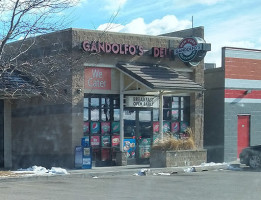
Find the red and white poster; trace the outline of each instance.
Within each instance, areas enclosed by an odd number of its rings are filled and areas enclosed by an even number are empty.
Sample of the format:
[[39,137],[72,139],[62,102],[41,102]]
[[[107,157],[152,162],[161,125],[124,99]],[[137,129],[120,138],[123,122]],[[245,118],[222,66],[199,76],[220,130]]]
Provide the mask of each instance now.
[[87,67],[89,68],[86,68],[84,74],[85,72],[84,87],[85,89],[100,90],[111,90],[111,69],[109,68],[91,67]]
[[99,146],[100,144],[100,136],[91,136],[91,146]]
[[120,135],[113,135],[112,138],[112,147],[119,147],[120,145]]

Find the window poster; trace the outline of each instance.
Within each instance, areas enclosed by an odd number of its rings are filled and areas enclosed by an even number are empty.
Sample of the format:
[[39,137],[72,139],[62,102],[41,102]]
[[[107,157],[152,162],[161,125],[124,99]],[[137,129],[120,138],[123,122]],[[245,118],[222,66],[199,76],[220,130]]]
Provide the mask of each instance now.
[[101,122],[101,133],[104,134],[109,134],[110,132],[110,122]]
[[116,133],[120,132],[120,122],[112,122],[112,133]]
[[91,136],[91,146],[100,146],[100,136]]
[[101,142],[102,146],[103,147],[110,147],[110,136],[108,135],[104,135],[106,136],[102,136],[102,144]]
[[163,132],[165,133],[170,132],[170,122],[168,122],[164,121],[163,124]]
[[188,122],[180,122],[180,132],[185,132],[185,131],[188,127]]
[[150,156],[151,143],[151,139],[149,138],[143,138],[139,140],[139,157],[142,158],[149,158]]
[[112,138],[112,147],[119,147],[120,145],[120,136],[118,135],[113,135]]
[[136,143],[135,139],[124,139],[124,145],[123,149],[124,147],[124,152],[127,152],[127,158],[135,158],[136,144]]
[[160,140],[160,134],[158,133],[154,134],[153,135],[153,144],[157,144]]
[[155,133],[159,133],[159,122],[153,122],[153,131],[154,135]]
[[180,127],[179,126],[179,122],[172,122],[171,125],[171,132],[174,133],[179,133]]
[[100,132],[100,122],[91,122],[91,132],[92,134],[96,134]]
[[89,134],[89,122],[84,122],[83,127],[83,132],[87,134]]

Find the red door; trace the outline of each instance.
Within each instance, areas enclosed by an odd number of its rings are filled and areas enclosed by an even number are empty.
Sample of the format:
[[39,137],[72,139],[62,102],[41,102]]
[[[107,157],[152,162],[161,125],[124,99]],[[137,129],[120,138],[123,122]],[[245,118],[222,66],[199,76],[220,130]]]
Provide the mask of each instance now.
[[239,155],[244,148],[249,146],[249,138],[250,140],[249,133],[249,128],[250,116],[248,115],[238,115],[238,148],[237,157],[239,157]]

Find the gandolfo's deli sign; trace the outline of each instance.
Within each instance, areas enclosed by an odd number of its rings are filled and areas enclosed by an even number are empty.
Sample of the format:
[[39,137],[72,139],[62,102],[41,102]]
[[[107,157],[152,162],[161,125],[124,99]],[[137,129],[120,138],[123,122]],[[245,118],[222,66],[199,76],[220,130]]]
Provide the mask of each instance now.
[[127,96],[126,99],[126,107],[157,107],[157,108],[159,107],[158,98],[153,96]]
[[121,44],[105,42],[91,41],[90,41],[87,40],[82,42],[82,49],[87,52],[98,53],[109,53],[125,55],[137,55],[142,56],[144,51],[143,52],[143,47],[138,45]]
[[111,90],[111,69],[109,68],[102,68],[96,67],[98,68],[93,67],[89,67],[87,68],[86,68],[84,73],[85,73],[84,85],[85,89],[106,90]]

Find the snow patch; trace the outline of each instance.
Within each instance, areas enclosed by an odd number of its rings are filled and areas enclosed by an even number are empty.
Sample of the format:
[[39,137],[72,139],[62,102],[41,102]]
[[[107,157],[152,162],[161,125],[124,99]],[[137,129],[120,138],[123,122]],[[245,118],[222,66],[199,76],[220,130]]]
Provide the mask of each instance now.
[[203,163],[199,166],[203,167],[216,166],[220,166],[225,165],[229,166],[229,164],[224,162],[225,163],[217,163],[212,162],[208,163]]
[[19,174],[34,176],[35,174],[35,176],[56,175],[64,175],[68,174],[67,170],[66,170],[62,168],[57,167],[53,167],[50,169],[46,169],[45,167],[39,166],[33,166],[31,167],[30,167],[26,169],[19,169],[16,171],[14,171],[14,173]]

